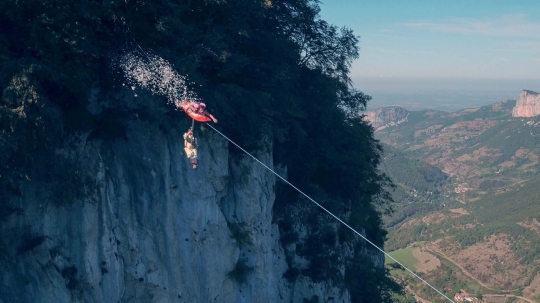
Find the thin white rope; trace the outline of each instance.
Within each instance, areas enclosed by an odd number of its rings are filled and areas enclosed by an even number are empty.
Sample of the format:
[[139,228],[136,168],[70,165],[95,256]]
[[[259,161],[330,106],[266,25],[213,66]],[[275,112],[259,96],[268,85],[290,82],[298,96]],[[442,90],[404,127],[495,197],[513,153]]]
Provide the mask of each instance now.
[[359,236],[378,250],[397,263],[425,284],[434,290],[445,298],[449,301],[454,303],[454,301],[430,284],[400,262],[373,243],[360,233],[346,223],[338,217],[325,208],[320,204],[303,192],[295,186],[278,174],[273,170],[244,149],[226,136],[220,132],[210,124],[205,124],[222,136],[241,150],[274,174],[278,177],[283,181],[292,187],[308,199],[348,228]]
[[[350,226],[310,197],[295,186],[289,182],[266,165],[248,152],[244,149],[219,131],[210,124],[206,124],[211,128],[252,158],[262,165],[286,183],[292,187],[304,196],[326,212],[355,233],[378,250],[384,254],[397,263],[425,284],[427,285],[445,298],[451,302],[456,303],[440,291],[405,266],[400,262],[380,248]],[[132,35],[133,40],[140,50],[150,62],[152,65],[152,62],[146,54],[140,45],[135,40],[134,36],[128,28],[128,29]]]

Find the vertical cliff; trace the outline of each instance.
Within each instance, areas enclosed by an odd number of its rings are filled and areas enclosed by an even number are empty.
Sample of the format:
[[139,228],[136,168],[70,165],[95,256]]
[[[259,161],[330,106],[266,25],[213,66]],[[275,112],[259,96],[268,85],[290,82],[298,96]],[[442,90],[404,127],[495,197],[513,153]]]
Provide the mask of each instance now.
[[[348,74],[353,60],[358,57],[357,39],[353,32],[321,21],[317,1],[179,1],[96,2],[80,1],[56,3],[22,0],[14,2],[0,2],[0,23],[7,31],[0,31],[0,241],[0,302],[275,302],[322,301],[347,302],[370,295],[381,296],[384,287],[370,286],[375,271],[383,273],[380,253],[371,253],[358,239],[322,217],[327,216],[293,194],[276,195],[277,181],[268,171],[242,154],[230,151],[228,143],[208,128],[195,130],[201,144],[199,169],[193,171],[184,154],[181,136],[192,122],[170,105],[179,99],[204,100],[219,120],[219,128],[272,167],[275,161],[288,169],[290,181],[316,195],[333,197],[325,203],[380,246],[385,234],[373,199],[384,195],[385,177],[377,169],[382,153],[370,127],[356,116],[370,98],[352,88]],[[295,217],[282,217],[297,207],[302,210]],[[277,199],[283,207],[276,212]]]
[[[0,288],[0,302],[294,302],[318,296],[322,301],[331,296],[335,302],[348,302],[348,293],[328,281],[315,282],[305,277],[289,281],[283,277],[288,267],[277,224],[272,222],[276,179],[269,171],[246,156],[229,154],[227,141],[210,130],[195,129],[200,137],[200,166],[196,171],[192,169],[183,152],[182,132],[178,127],[165,128],[158,122],[144,121],[135,117],[124,123],[126,132],[122,138],[112,140],[85,138],[71,149],[60,151],[76,157],[91,175],[90,185],[92,194],[81,200],[70,201],[66,204],[53,203],[50,198],[64,193],[30,180],[24,184],[19,195],[10,195],[6,204],[11,211],[3,212],[0,230],[0,265],[2,269]],[[270,146],[256,154],[262,161],[272,166],[272,150]]]
[[540,115],[540,94],[532,91],[527,90],[523,90],[517,99],[516,105],[513,109],[512,114],[513,117],[532,117]]

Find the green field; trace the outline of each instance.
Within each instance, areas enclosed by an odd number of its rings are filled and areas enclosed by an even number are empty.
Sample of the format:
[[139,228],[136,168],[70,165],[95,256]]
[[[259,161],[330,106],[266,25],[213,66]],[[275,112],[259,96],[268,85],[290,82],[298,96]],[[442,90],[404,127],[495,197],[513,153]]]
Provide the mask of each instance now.
[[480,284],[479,285],[477,281],[470,279],[472,280],[467,281],[466,286],[468,289],[475,293],[479,292],[483,289]]
[[[394,258],[406,267],[414,271],[415,267],[418,262],[418,260],[413,256],[412,252],[414,248],[413,247],[410,247],[402,249],[387,253]],[[385,258],[385,264],[388,265],[395,262],[387,256]]]
[[[458,280],[456,273],[461,271],[455,264],[438,254],[434,254],[441,262],[441,266],[428,274],[418,273],[423,279],[425,279],[436,288],[444,291],[447,296],[463,290],[469,293],[481,293],[485,290],[474,279]],[[394,277],[405,282],[418,296],[433,302],[445,302],[443,298],[432,290],[424,285],[416,278],[406,271],[394,268],[390,265],[396,262],[387,257],[385,262],[390,270],[390,274]],[[418,247],[417,242],[415,246],[397,250],[389,253],[393,257],[410,269],[414,271],[416,263],[421,262],[412,255],[412,250]],[[404,297],[397,297],[396,302],[406,302]]]

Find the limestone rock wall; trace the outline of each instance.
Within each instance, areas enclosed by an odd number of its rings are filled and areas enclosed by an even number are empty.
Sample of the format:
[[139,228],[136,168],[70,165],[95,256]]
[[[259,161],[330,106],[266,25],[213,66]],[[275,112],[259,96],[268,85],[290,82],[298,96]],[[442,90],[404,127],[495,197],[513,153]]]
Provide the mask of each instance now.
[[[279,276],[287,265],[278,259],[280,252],[277,227],[271,224],[272,188],[274,180],[265,174],[252,176],[251,166],[229,167],[227,143],[213,133],[201,138],[199,170],[192,170],[183,153],[183,144],[180,133],[165,133],[153,124],[135,123],[130,126],[127,140],[119,140],[109,145],[96,142],[85,147],[87,154],[94,155],[99,190],[95,198],[66,207],[56,207],[41,202],[49,189],[31,185],[25,189],[18,205],[25,213],[10,215],[2,224],[2,234],[10,236],[4,239],[3,247],[11,248],[7,260],[2,260],[7,269],[2,275],[2,298],[7,302],[206,302],[217,300],[223,302],[273,302],[285,289],[271,277]],[[250,226],[258,226],[252,233],[251,253],[242,252],[231,235],[226,218]],[[226,276],[242,256],[255,265],[248,281],[240,286]],[[26,235],[37,235],[45,237],[42,244],[29,251],[20,253],[18,249]],[[225,203],[240,203],[223,210],[220,205]],[[243,178],[243,183],[233,186],[237,178]],[[240,196],[246,200],[230,198]],[[275,237],[265,237],[272,232]]]
[[[17,211],[3,215],[0,225],[0,302],[290,302],[298,302],[316,295],[322,298],[335,298],[335,302],[349,302],[347,291],[325,283],[314,283],[304,278],[290,284],[283,276],[287,269],[285,254],[279,242],[280,234],[277,225],[272,222],[272,209],[275,197],[275,176],[246,156],[229,154],[227,141],[210,130],[200,137],[200,167],[194,171],[184,155],[181,130],[161,128],[158,123],[135,120],[128,124],[126,138],[112,141],[89,140],[72,150],[93,170],[96,183],[95,193],[84,201],[75,201],[66,206],[56,206],[47,201],[54,189],[29,181],[21,190],[22,195],[13,197],[8,201]],[[235,281],[233,273],[238,263],[248,269],[244,282]],[[272,167],[272,154],[269,148],[256,155]],[[245,232],[248,238],[241,241],[233,235],[232,226]]]
[[408,111],[400,107],[395,106],[391,107],[387,107],[381,108],[366,112],[365,118],[373,127],[376,131],[384,129],[388,127],[395,126],[407,121],[408,115]]
[[512,114],[513,117],[532,117],[540,115],[540,94],[532,91],[524,90],[520,93],[515,106],[513,109]]

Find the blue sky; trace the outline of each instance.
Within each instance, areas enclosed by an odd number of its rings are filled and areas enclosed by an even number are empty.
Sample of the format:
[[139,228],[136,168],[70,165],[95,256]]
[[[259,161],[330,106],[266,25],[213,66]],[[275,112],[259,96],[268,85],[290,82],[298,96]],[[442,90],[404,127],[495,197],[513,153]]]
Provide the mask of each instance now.
[[360,58],[353,63],[351,76],[355,82],[361,82],[362,78],[418,78],[491,79],[505,79],[514,80],[523,79],[540,84],[540,1],[482,0],[421,1],[417,0],[400,1],[378,0],[367,1],[351,0],[327,0],[321,2],[321,18],[332,24],[351,28],[360,39]]

